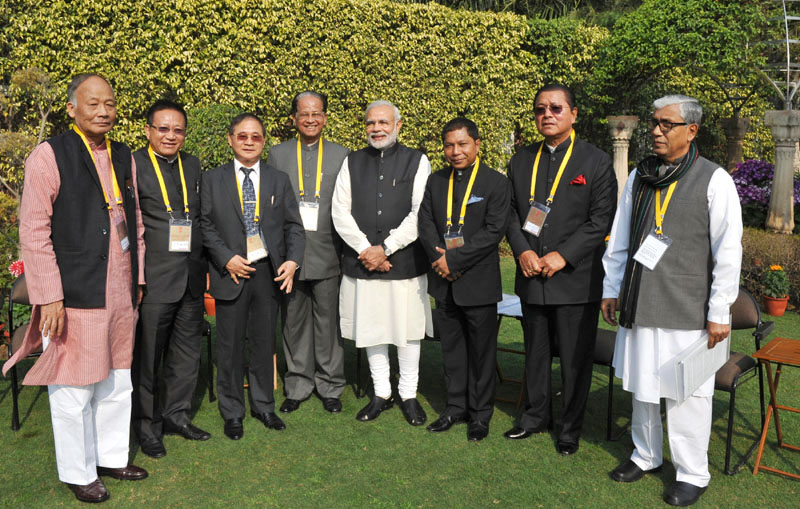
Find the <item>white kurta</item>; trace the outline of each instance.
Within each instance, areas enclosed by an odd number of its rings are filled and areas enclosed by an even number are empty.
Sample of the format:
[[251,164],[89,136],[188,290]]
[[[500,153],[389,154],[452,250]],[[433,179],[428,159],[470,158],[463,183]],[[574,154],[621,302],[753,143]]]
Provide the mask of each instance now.
[[[342,280],[340,292],[340,325],[343,338],[354,340],[359,348],[384,344],[392,344],[405,348],[406,342],[423,339],[427,330],[432,336],[432,325],[430,303],[427,294],[427,280],[425,275],[403,280],[370,280],[353,278],[345,275]],[[348,161],[346,157],[338,174],[332,200],[332,219],[337,232],[346,244],[358,253],[372,246],[366,236],[359,228],[351,213],[352,197]],[[404,248],[418,238],[417,215],[431,167],[426,155],[422,155],[413,185],[411,210],[398,227],[392,230],[383,243],[393,252]]]
[[[634,324],[632,329],[618,328],[613,364],[617,376],[623,380],[623,389],[633,393],[636,400],[658,404],[660,397],[675,399],[674,356],[707,335],[707,330],[680,330],[638,326]],[[711,252],[714,260],[707,321],[728,325],[730,318],[730,307],[737,299],[742,251],[741,239],[742,235],[741,210],[734,182],[724,169],[718,168],[711,177],[707,191]],[[603,263],[605,271],[603,298],[618,298],[626,266],[629,241],[634,171],[630,175],[617,209]],[[713,395],[714,377],[710,377],[693,395],[707,397]]]

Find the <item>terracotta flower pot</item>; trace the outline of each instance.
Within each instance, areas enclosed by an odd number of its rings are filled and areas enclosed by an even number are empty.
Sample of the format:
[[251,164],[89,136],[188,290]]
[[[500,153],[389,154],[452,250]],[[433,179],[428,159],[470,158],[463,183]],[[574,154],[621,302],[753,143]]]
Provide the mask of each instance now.
[[785,296],[781,298],[775,298],[763,295],[763,300],[766,313],[772,316],[780,317],[784,315],[787,305],[790,296]]
[[216,316],[215,309],[215,300],[207,291],[204,295],[204,305],[207,316]]

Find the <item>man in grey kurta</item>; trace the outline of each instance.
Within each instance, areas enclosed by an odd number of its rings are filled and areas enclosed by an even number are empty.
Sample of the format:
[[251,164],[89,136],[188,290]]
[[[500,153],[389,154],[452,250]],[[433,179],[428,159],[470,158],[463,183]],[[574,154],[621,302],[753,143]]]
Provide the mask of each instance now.
[[331,217],[331,199],[337,175],[348,152],[344,146],[322,139],[322,132],[327,120],[327,97],[309,90],[296,95],[292,103],[291,116],[299,137],[275,146],[270,150],[267,163],[288,174],[298,199],[306,233],[304,261],[295,282],[295,291],[287,297],[282,319],[285,357],[287,362],[287,370],[284,381],[286,398],[280,408],[281,412],[288,413],[298,409],[302,401],[308,398],[315,387],[327,412],[336,413],[341,411],[340,397],[345,385],[342,343],[338,325],[338,297],[340,266],[341,242],[334,230]]

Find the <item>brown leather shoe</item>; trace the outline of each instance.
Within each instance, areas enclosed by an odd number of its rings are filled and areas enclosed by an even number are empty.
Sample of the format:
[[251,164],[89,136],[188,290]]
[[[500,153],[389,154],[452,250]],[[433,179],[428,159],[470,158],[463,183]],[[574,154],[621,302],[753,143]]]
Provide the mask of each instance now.
[[98,503],[103,502],[109,498],[110,496],[102,480],[98,478],[93,482],[87,485],[83,485],[67,484],[67,485],[75,495],[75,496],[79,501],[91,503]]
[[135,465],[129,464],[128,466],[121,468],[111,468],[98,466],[96,470],[98,475],[103,476],[109,476],[119,480],[128,480],[135,481],[144,479],[148,477],[147,471]]

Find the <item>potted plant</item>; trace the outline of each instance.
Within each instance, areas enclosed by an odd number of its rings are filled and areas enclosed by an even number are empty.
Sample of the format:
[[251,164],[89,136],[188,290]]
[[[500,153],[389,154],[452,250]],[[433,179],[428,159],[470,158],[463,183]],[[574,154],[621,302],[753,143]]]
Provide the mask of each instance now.
[[766,312],[770,315],[775,316],[783,316],[789,299],[788,293],[790,286],[787,276],[781,265],[771,265],[764,277],[764,288],[763,299]]

